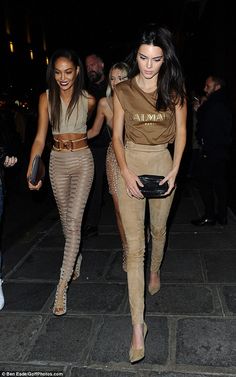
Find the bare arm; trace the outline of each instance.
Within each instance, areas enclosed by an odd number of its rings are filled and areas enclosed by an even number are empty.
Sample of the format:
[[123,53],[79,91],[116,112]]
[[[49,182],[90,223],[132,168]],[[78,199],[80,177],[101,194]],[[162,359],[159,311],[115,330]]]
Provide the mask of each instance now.
[[162,182],[163,183],[167,181],[168,181],[169,187],[169,188],[166,194],[169,194],[172,190],[174,188],[175,184],[176,177],[178,173],[181,161],[185,147],[186,143],[186,127],[187,109],[186,100],[182,108],[178,103],[175,108],[176,124],[176,132],[174,145],[174,149],[173,164],[172,169]]
[[128,168],[125,157],[124,148],[123,138],[124,122],[124,111],[117,97],[116,93],[114,93],[113,98],[113,106],[114,110],[113,119],[113,136],[112,140],[115,153],[121,173],[121,174],[125,181],[127,190],[127,194],[131,197],[134,196],[137,198],[143,198],[143,196],[138,188],[137,183],[141,186],[143,186],[137,175]]
[[93,126],[89,129],[87,133],[88,139],[92,138],[96,136],[100,133],[105,117],[104,106],[104,98],[101,98],[98,103],[97,111],[95,120],[94,121]]
[[[40,95],[38,108],[38,124],[37,133],[32,146],[31,150],[30,159],[27,171],[27,178],[29,177],[31,172],[32,166],[32,162],[34,158],[37,154],[41,156],[43,152],[48,129],[49,118],[48,111],[48,102],[46,93],[44,93]],[[29,181],[28,184],[29,188],[38,190],[42,185],[42,181],[38,181],[40,182],[35,186],[33,186]]]
[[88,98],[88,118],[90,117],[92,113],[95,108],[96,104],[96,100],[93,96],[89,95]]

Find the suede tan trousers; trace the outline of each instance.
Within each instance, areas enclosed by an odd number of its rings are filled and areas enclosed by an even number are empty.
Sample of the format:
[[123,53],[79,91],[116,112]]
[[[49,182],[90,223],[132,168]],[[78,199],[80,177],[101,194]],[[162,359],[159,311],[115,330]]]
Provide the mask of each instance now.
[[[125,183],[120,175],[118,182],[118,189],[119,207],[127,241],[127,273],[129,300],[132,321],[132,325],[144,323],[144,288],[145,290],[144,273],[145,239],[145,213],[146,199],[142,199],[130,198],[127,193]],[[125,155],[128,168],[138,175],[147,174],[161,175],[166,176],[172,168],[172,159],[166,144],[160,145],[142,145],[127,141],[125,147]],[[150,226],[152,241],[152,254],[151,271],[156,272],[159,270],[163,257],[164,248],[166,240],[166,225],[171,206],[173,199],[174,191],[169,196],[161,198],[149,199]]]
[[94,165],[92,153],[89,148],[76,151],[51,151],[49,166],[49,174],[53,192],[58,209],[65,239],[63,262],[62,263],[60,278],[69,282],[71,278],[79,251],[81,236],[81,225],[85,207],[92,184],[94,173]]

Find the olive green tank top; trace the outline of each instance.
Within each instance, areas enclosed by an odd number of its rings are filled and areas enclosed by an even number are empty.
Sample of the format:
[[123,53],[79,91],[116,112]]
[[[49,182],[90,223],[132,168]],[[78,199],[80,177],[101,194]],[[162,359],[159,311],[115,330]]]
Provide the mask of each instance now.
[[[68,119],[67,112],[66,114],[68,105],[61,99],[61,114],[60,119],[59,130],[55,130],[52,126],[52,132],[54,136],[54,134],[77,133],[87,133],[87,125],[86,125],[88,113],[88,94],[85,90],[83,95],[81,95],[77,104],[74,108],[69,118]],[[49,111],[49,118],[51,122],[50,103],[48,107]],[[48,89],[47,92],[47,99],[48,97]]]

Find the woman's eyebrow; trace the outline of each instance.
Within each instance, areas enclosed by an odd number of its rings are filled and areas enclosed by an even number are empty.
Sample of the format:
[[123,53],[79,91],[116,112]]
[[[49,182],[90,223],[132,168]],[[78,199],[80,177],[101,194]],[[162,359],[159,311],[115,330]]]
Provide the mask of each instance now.
[[139,55],[141,55],[146,58],[151,59],[162,58],[163,56],[164,55],[160,55],[153,57],[150,58],[144,54],[139,52]]

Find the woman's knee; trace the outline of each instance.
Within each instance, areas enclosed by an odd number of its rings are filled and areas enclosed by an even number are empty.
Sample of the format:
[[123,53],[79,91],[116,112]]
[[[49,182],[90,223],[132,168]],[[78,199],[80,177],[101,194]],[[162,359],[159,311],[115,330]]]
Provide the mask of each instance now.
[[152,238],[158,239],[162,239],[166,237],[166,225],[159,226],[155,226],[151,225],[151,230]]
[[127,260],[127,265],[131,264],[129,263],[133,263],[137,264],[142,263],[144,259],[145,247],[145,243],[144,238],[140,238],[134,239],[127,238],[127,252],[126,256]]
[[74,218],[67,217],[66,222],[66,231],[69,232],[73,233],[75,232],[79,232],[80,230],[80,228],[78,220]]

